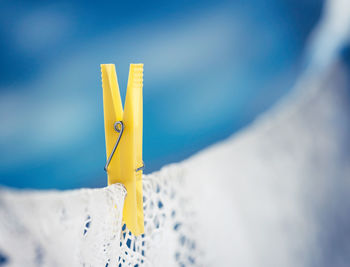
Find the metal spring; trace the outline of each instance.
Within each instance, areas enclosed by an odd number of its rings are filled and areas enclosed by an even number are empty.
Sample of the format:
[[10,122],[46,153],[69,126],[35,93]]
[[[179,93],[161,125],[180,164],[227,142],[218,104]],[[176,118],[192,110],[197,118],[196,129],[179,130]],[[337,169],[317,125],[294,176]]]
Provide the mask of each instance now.
[[[125,127],[122,121],[117,121],[116,123],[115,121],[114,127],[115,131],[119,133],[119,135],[111,153],[109,156],[107,161],[104,167],[104,170],[107,172],[108,167],[115,152],[117,148],[123,133]],[[143,165],[135,170],[137,172],[145,169],[145,165],[143,161]]]

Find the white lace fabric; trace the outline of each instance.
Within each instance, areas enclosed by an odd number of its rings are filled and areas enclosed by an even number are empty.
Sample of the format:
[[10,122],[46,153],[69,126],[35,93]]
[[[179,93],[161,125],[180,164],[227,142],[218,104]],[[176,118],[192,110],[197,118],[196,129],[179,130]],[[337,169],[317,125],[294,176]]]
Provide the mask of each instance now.
[[86,189],[75,191],[60,192],[56,191],[42,192],[15,191],[2,189],[0,191],[0,252],[4,266],[104,266],[111,260],[115,258],[116,252],[120,249],[119,245],[122,220],[122,209],[126,192],[123,186],[116,184],[107,188],[94,190]]
[[188,266],[198,264],[199,258],[198,245],[195,240],[195,227],[191,222],[194,215],[189,197],[184,194],[185,190],[181,190],[185,185],[181,172],[175,166],[161,175],[144,176],[144,195],[145,233],[135,238],[122,222],[122,208],[126,192],[123,186],[118,184],[101,189],[87,189],[64,192],[53,191],[49,192],[24,192],[1,189],[0,194],[0,254],[6,258],[5,266],[68,266],[123,266],[161,266],[166,262],[168,266]]

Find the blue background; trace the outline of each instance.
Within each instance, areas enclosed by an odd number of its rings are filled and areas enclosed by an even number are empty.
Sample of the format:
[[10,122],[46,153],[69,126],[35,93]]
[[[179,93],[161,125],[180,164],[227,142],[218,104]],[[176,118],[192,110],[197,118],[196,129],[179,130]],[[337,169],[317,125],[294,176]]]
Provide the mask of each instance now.
[[248,0],[242,1],[110,1],[50,1],[0,1],[0,184],[19,188],[57,188],[61,189],[106,186],[106,175],[103,169],[105,157],[102,92],[99,64],[115,62],[122,96],[124,100],[129,64],[144,62],[144,158],[147,174],[168,163],[179,161],[212,144],[227,137],[251,122],[256,116],[268,108],[289,91],[303,67],[304,48],[310,34],[320,17],[323,1],[309,0]]

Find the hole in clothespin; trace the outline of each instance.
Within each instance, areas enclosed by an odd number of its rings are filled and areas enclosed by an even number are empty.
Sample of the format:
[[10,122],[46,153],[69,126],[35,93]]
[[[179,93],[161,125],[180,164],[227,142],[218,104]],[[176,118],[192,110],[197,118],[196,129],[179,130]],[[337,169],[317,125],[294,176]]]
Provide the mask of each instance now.
[[124,129],[124,126],[122,122],[123,121],[118,121],[114,124],[114,128],[116,132],[120,133],[122,129],[123,127]]

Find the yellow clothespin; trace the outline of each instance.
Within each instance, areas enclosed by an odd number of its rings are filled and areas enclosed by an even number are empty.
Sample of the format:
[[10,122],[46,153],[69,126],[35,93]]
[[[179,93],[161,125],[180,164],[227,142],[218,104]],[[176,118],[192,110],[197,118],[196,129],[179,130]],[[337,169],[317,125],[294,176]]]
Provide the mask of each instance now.
[[123,216],[124,221],[129,230],[136,236],[144,233],[143,201],[142,184],[142,171],[144,167],[142,159],[142,140],[143,118],[143,102],[142,98],[143,78],[143,64],[130,64],[124,112],[122,105],[116,73],[114,64],[101,64],[103,93],[104,111],[105,133],[107,161],[105,168],[108,175],[108,184],[121,183],[126,187],[127,195],[124,203]]

